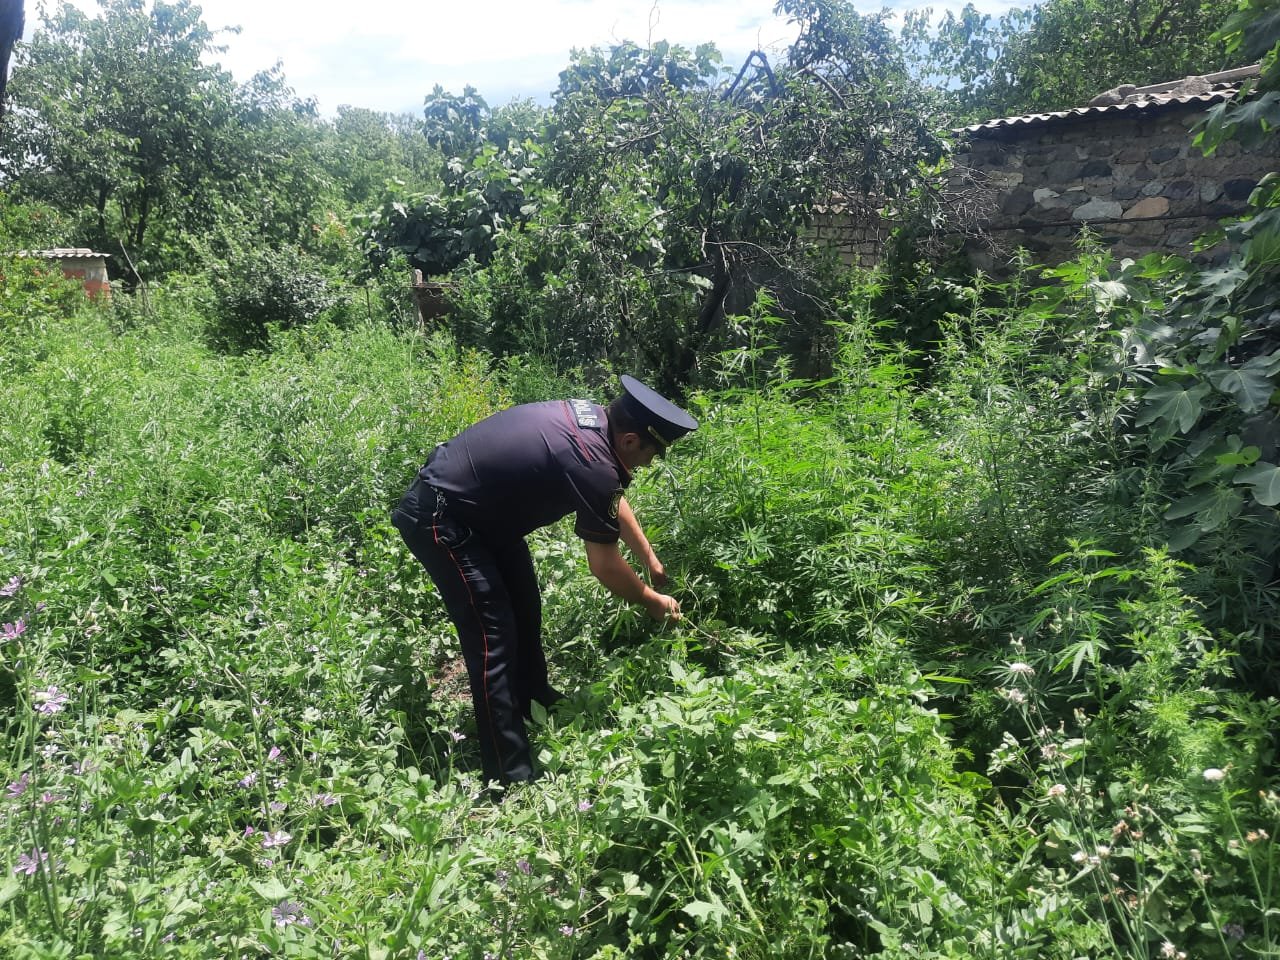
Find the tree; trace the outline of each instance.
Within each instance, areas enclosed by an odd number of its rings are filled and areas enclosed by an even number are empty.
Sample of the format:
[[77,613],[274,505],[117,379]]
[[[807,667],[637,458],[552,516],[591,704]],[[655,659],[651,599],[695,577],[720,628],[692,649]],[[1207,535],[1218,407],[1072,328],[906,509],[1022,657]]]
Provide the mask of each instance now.
[[321,162],[338,186],[346,202],[356,209],[363,211],[379,201],[389,182],[401,181],[408,191],[422,191],[439,187],[440,152],[430,146],[424,134],[422,121],[408,114],[389,114],[343,104],[338,109],[337,116],[325,132],[325,147]]
[[1122,84],[1146,85],[1210,73],[1239,63],[1213,35],[1235,6],[1235,0],[1048,0],[1034,6],[1013,9],[998,20],[981,13],[970,3],[957,15],[947,11],[934,26],[928,9],[909,16],[903,40],[914,57],[915,69],[939,90],[959,119],[971,120],[1038,111],[1062,110],[1084,105],[1097,94]]
[[[776,9],[800,25],[799,37],[783,62],[775,66],[757,50],[731,79],[722,74],[719,55],[709,43],[692,51],[665,43],[577,53],[562,77],[552,110],[545,181],[557,194],[556,223],[541,221],[546,231],[580,232],[591,255],[574,257],[570,268],[584,292],[575,300],[593,316],[569,316],[562,336],[550,331],[551,342],[571,338],[574,324],[598,323],[601,310],[617,318],[606,352],[617,358],[636,356],[670,390],[690,381],[701,358],[724,339],[727,303],[749,304],[758,285],[803,286],[806,229],[818,203],[835,198],[873,218],[881,206],[928,198],[928,171],[945,152],[930,120],[929,99],[911,79],[885,15],[862,17],[841,0],[781,0]],[[643,311],[635,310],[640,277],[654,290]],[[597,265],[608,263],[615,276],[601,275]]]
[[482,265],[489,263],[499,233],[520,222],[534,209],[526,194],[536,176],[532,165],[539,153],[533,141],[540,136],[543,112],[530,101],[517,101],[493,112],[470,85],[459,98],[437,86],[426,99],[422,132],[426,142],[440,152],[438,176],[443,188],[435,191],[416,190],[399,181],[387,182],[378,208],[364,216],[364,251],[375,267],[385,266],[398,254],[427,276],[440,276],[472,260]]
[[160,269],[177,265],[190,241],[229,218],[246,217],[278,234],[302,231],[316,187],[314,169],[306,166],[315,105],[294,101],[278,70],[263,72],[241,87],[210,58],[221,50],[191,0],[100,0],[100,15],[93,17],[66,3],[42,17],[42,28],[21,52],[10,84],[14,107],[4,119],[8,148],[0,164],[17,197],[48,203],[81,219],[81,241],[114,252],[124,245],[136,262]]

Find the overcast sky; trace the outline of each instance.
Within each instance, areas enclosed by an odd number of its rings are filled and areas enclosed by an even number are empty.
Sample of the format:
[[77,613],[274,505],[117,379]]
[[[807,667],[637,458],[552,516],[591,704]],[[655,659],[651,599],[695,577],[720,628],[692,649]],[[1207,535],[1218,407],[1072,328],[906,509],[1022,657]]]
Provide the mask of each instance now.
[[[437,82],[455,94],[471,83],[492,107],[526,95],[546,103],[574,47],[606,46],[624,40],[666,40],[688,46],[712,41],[735,70],[752,48],[778,53],[794,39],[796,29],[772,14],[773,0],[464,0],[365,0],[344,4],[299,0],[202,0],[203,20],[212,28],[239,26],[241,33],[220,37],[227,48],[220,61],[240,82],[280,61],[287,81],[301,97],[315,97],[323,115],[332,115],[343,103],[385,111],[418,113],[425,96]],[[980,9],[1004,10],[1012,0],[977,0]],[[39,23],[35,2],[28,0],[28,34]],[[959,8],[960,2],[934,0],[933,9]],[[72,0],[90,13],[98,10],[95,0]],[[879,9],[882,4],[857,2],[856,7],[864,13]],[[896,0],[890,6],[925,6]]]

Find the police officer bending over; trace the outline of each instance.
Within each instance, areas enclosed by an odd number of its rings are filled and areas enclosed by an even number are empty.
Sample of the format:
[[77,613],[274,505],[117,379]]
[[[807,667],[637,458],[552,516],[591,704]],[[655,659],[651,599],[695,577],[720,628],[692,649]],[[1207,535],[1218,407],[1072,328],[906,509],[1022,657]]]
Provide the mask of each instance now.
[[621,537],[658,587],[666,584],[665,572],[623,495],[636,468],[647,466],[678,438],[698,427],[689,414],[630,376],[621,377],[622,393],[607,409],[583,399],[524,404],[494,414],[437,446],[391,516],[407,545],[432,578],[457,629],[470,681],[485,779],[506,783],[534,779],[525,722],[534,701],[546,708],[564,698],[549,686],[541,636],[541,598],[525,535],[576,512],[575,533],[584,541],[591,573],[618,598],[643,605],[653,619],[679,618],[678,601],[647,586],[622,556],[617,545]]

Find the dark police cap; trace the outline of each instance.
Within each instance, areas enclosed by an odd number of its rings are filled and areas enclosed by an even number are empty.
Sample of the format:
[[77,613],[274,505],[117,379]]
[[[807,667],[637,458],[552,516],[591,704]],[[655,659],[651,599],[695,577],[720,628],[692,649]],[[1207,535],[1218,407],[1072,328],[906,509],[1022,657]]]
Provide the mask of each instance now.
[[686,412],[650,388],[629,375],[622,375],[620,379],[624,393],[622,399],[627,412],[664,448],[698,427],[698,423]]

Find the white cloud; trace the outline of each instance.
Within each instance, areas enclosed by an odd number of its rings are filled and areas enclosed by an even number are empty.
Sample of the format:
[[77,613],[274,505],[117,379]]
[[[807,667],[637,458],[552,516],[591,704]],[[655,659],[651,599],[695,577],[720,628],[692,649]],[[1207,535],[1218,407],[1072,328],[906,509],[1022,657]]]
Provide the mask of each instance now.
[[[547,101],[569,59],[571,47],[607,46],[622,40],[667,40],[690,47],[712,41],[734,69],[754,47],[779,52],[794,38],[795,28],[772,14],[774,0],[486,0],[365,0],[349,5],[321,4],[311,0],[202,0],[203,21],[213,29],[239,25],[241,33],[220,37],[227,50],[219,59],[240,81],[281,61],[286,79],[301,96],[315,96],[325,114],[343,103],[383,110],[415,112],[436,82],[457,93],[470,83],[494,106],[520,95]],[[71,0],[90,13],[98,10],[95,0]],[[985,5],[1003,10],[1011,0],[985,0]],[[933,8],[960,7],[958,0],[946,0]],[[880,9],[879,3],[857,3],[868,12]],[[29,30],[38,18],[28,16]]]

